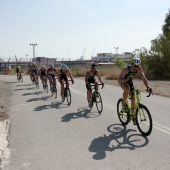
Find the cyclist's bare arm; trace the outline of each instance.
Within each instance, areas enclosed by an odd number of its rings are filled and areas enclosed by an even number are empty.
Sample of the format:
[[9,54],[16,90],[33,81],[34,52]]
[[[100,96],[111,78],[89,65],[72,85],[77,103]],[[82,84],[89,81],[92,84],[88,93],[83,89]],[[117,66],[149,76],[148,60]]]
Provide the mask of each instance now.
[[143,82],[147,89],[149,87],[148,84],[147,78],[146,78],[144,73],[141,67],[140,66],[137,72],[140,76]]
[[96,76],[97,76],[99,80],[103,85],[103,82],[100,75],[99,71],[97,70]]
[[86,84],[90,87],[90,85],[88,81],[89,76],[89,72],[87,71],[85,76],[85,80]]
[[130,76],[128,76],[125,80],[124,78],[125,76],[128,72],[128,68],[123,68],[120,74],[118,79],[118,83],[124,83],[131,79],[133,78]]
[[68,70],[68,74],[72,82],[73,85],[74,81],[71,73],[69,69]]

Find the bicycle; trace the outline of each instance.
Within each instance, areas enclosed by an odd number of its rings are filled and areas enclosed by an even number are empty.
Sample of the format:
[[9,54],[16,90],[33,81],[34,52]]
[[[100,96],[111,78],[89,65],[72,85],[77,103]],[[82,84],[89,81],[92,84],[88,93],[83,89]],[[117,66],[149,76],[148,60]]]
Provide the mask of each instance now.
[[[124,109],[122,109],[123,99],[121,98],[118,100],[117,105],[117,111],[118,117],[120,121],[124,126],[128,124],[131,120],[134,122],[136,122],[137,127],[140,133],[144,136],[148,136],[151,134],[152,130],[152,118],[150,112],[146,106],[140,103],[141,99],[141,92],[148,92],[148,90],[140,90],[136,89],[135,91],[134,89],[134,94],[130,96],[130,94],[126,100],[127,109],[124,112]],[[136,100],[135,106],[133,110],[131,110],[129,99],[130,99],[134,96],[135,98],[135,102]],[[151,93],[148,93],[150,94],[145,97],[150,97]]]
[[18,82],[23,82],[23,78],[21,72],[18,76],[17,74],[17,78]]
[[47,80],[46,76],[42,76],[42,80],[43,88],[48,94],[48,87]]
[[32,78],[33,82],[33,85],[35,83],[37,89],[39,89],[39,81],[34,72],[33,75],[33,80]]
[[[94,103],[96,103],[96,107],[99,113],[101,113],[103,109],[103,104],[102,99],[100,94],[96,89],[96,85],[91,85],[92,88],[91,91],[92,100],[88,100],[88,97],[87,100],[90,108],[92,109]],[[104,86],[104,84],[99,84],[97,85],[102,85],[102,89],[101,87],[102,90]]]
[[[70,87],[67,87],[66,82],[62,82],[66,85],[66,87],[64,87],[64,94],[60,97],[62,97],[62,102],[66,101],[65,100],[66,97],[68,105],[68,107],[71,103],[71,92],[69,88]],[[69,80],[67,81],[71,81],[73,80]]]
[[57,97],[57,87],[56,86],[57,84],[58,83],[53,80],[58,78],[53,77],[55,78],[50,77],[51,79],[52,84],[51,82],[51,89],[50,87],[51,92],[51,96],[55,95],[54,96],[56,100]]

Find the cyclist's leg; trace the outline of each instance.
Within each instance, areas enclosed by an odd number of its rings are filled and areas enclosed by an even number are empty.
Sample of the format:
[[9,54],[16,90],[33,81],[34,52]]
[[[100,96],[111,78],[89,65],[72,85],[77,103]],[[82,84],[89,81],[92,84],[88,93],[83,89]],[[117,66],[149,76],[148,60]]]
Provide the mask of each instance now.
[[88,101],[92,100],[92,92],[91,87],[89,87],[86,83],[87,95],[87,99]]
[[55,75],[53,73],[51,76],[52,78],[53,83],[54,81],[54,87],[56,90],[56,82]]
[[61,96],[64,95],[64,83],[61,79],[60,86],[61,84]]
[[95,84],[95,88],[97,92],[98,90],[98,82],[94,79],[93,83]]
[[37,81],[38,81],[38,70],[35,70],[35,73]]
[[126,100],[130,92],[130,88],[128,84],[126,83],[122,83],[121,88],[122,86],[123,92],[123,105],[126,105]]
[[51,88],[52,80],[51,75],[50,73],[48,76],[49,83],[50,85],[50,90]]

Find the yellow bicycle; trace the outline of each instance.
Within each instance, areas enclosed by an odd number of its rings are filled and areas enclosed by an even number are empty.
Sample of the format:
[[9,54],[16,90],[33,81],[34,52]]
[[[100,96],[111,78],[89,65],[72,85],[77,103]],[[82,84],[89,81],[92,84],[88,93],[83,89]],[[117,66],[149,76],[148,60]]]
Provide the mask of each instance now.
[[[133,96],[128,96],[128,98],[126,100],[127,107],[125,111],[122,107],[123,101],[123,100],[124,99],[120,98],[117,103],[117,111],[118,117],[120,121],[124,126],[128,124],[131,120],[136,123],[138,129],[143,136],[148,136],[151,134],[152,130],[152,118],[150,112],[146,106],[140,103],[141,99],[141,97],[140,93],[143,92],[148,92],[148,90],[134,90],[133,95]],[[134,95],[135,99],[135,102],[136,100],[135,106],[133,110],[131,110],[129,99],[131,99]],[[146,96],[148,97],[152,94],[150,93]]]

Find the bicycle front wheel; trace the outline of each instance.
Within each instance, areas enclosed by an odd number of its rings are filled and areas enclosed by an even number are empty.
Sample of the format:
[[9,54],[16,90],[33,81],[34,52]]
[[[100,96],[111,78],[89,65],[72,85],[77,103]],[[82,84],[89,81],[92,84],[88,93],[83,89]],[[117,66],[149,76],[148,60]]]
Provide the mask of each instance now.
[[151,134],[152,130],[152,118],[150,113],[146,106],[145,106],[141,104],[139,104],[139,109],[136,110],[136,117],[137,125],[138,129],[143,136],[149,136]]
[[123,103],[123,99],[121,98],[120,98],[117,103],[117,111],[118,117],[120,121],[122,124],[123,126],[124,124],[124,126],[128,124],[129,120],[129,113],[127,112],[123,112],[122,107]]
[[68,106],[71,104],[71,93],[69,88],[67,88],[66,93],[67,100]]
[[39,89],[39,83],[37,79],[36,82],[36,88]]
[[99,113],[101,113],[103,109],[103,105],[101,96],[99,92],[97,90],[94,95],[95,100],[96,104],[96,107]]

